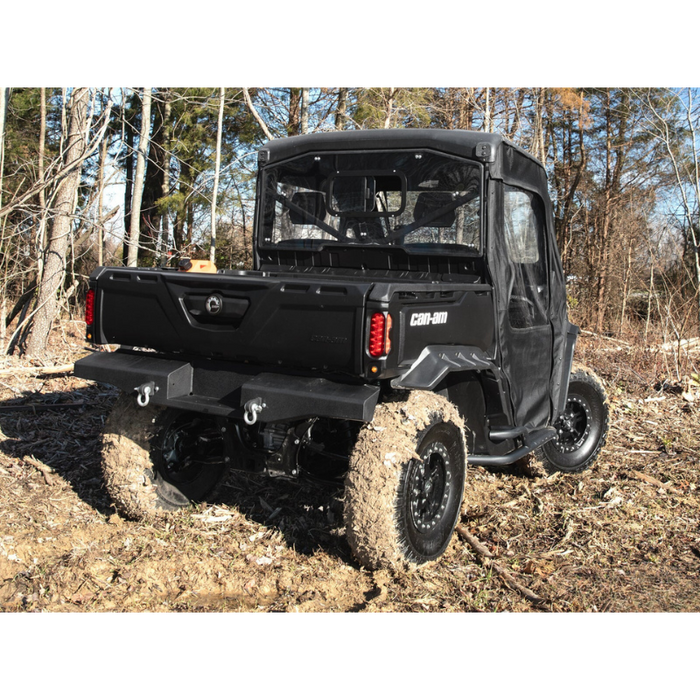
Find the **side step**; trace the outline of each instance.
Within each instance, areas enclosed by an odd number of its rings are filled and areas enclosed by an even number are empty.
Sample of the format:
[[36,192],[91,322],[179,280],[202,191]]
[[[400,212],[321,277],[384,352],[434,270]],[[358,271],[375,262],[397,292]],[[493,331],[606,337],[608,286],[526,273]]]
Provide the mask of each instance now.
[[524,436],[525,444],[521,447],[505,455],[468,455],[468,464],[482,466],[506,466],[515,462],[533,451],[537,448],[548,442],[556,436],[556,431],[554,427],[548,427],[546,428],[534,431]]

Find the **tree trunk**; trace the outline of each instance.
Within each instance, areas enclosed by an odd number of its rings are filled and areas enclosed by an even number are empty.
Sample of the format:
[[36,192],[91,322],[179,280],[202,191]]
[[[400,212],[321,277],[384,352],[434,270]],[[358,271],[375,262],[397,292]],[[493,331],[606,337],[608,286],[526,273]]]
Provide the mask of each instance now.
[[98,173],[98,185],[99,189],[98,200],[97,242],[97,262],[98,266],[103,266],[104,262],[104,215],[103,211],[104,199],[105,175],[105,166],[107,157],[108,139],[106,134],[100,149],[100,157]]
[[[163,157],[163,172],[162,191],[161,196],[164,198],[169,196],[170,192],[170,173],[171,151],[171,126],[170,122],[172,105],[169,96],[166,93],[164,109]],[[160,235],[157,258],[160,264],[167,253],[169,242],[169,222],[168,211],[162,209],[160,221]]]
[[389,88],[389,93],[385,101],[386,107],[385,106],[386,115],[383,127],[387,129],[391,128],[391,124],[394,110],[394,100],[397,90],[394,88]]
[[0,210],[2,207],[2,187],[4,164],[4,146],[5,124],[7,105],[9,100],[10,88],[0,88]]
[[137,157],[137,163],[134,181],[129,237],[129,246],[127,263],[129,267],[136,267],[138,262],[138,253],[140,233],[140,219],[146,158],[147,158],[150,129],[151,97],[151,87],[143,87],[142,118]]
[[598,239],[598,260],[596,312],[596,332],[601,335],[604,325],[607,284],[608,246],[610,223],[611,195],[611,162],[612,158],[611,117],[611,98],[609,89],[606,96],[605,165],[605,179],[603,195],[602,216]]
[[160,216],[156,203],[162,197],[164,173],[163,160],[164,162],[163,143],[166,126],[164,122],[166,103],[159,99],[162,94],[157,88],[155,92],[156,97],[152,101],[153,122],[149,142],[148,156],[146,164],[141,205],[141,210],[138,259],[138,266],[153,266],[156,257],[157,241],[160,234]]
[[[602,334],[604,328],[607,309],[610,266],[611,231],[613,224],[614,205],[619,198],[621,187],[621,178],[625,160],[625,152],[623,145],[626,137],[628,97],[624,92],[621,100],[613,109],[611,89],[607,89],[606,94],[605,112],[606,116],[606,138],[605,155],[606,159],[605,184],[603,195],[603,204],[602,223],[599,244],[600,255],[599,260],[596,333]],[[613,133],[613,120],[617,120],[615,133]]]
[[622,336],[624,330],[624,326],[629,290],[629,284],[631,275],[632,261],[632,245],[630,241],[627,252],[627,262],[624,274],[622,298],[622,305],[619,329],[619,335]]
[[[37,279],[40,280],[42,275],[43,259],[45,244],[45,234],[47,217],[46,194],[45,189],[43,186],[39,192],[39,201],[41,213],[40,218],[37,235]],[[38,178],[42,185],[45,177],[44,168],[47,112],[46,109],[46,89],[42,87],[40,93],[41,97],[40,116],[41,123],[40,130],[38,160]]]
[[210,262],[215,263],[216,245],[216,217],[217,199],[219,180],[221,157],[221,147],[223,124],[223,118],[225,99],[225,87],[220,88],[220,97],[217,127],[217,137],[215,163],[214,181],[211,205],[211,230],[210,253]]
[[611,208],[611,199],[610,192],[606,190],[604,197],[602,220],[599,237],[599,248],[597,304],[596,332],[602,335],[606,313],[607,289],[608,279],[610,226]]
[[339,88],[338,93],[338,99],[337,108],[335,116],[335,130],[343,130],[346,120],[347,101],[348,93],[348,88]]
[[[691,137],[690,141],[692,145],[692,171],[691,180],[694,191],[696,206],[694,212],[696,225],[698,221],[698,210],[697,208],[700,204],[700,159],[698,156],[696,134],[696,122],[693,118],[693,97],[690,87],[687,91],[686,115],[687,123]],[[689,232],[693,249],[693,259],[695,275],[697,306],[697,312],[698,330],[700,333],[700,241],[692,217],[688,210],[689,228]]]
[[533,133],[531,151],[535,157],[544,163],[545,157],[544,151],[543,120],[544,96],[545,92],[545,88],[540,88],[537,92],[535,100],[535,108],[533,128]]
[[287,136],[299,135],[300,123],[301,90],[298,88],[289,88],[289,104],[287,128]]
[[460,110],[459,123],[459,128],[461,129],[472,130],[474,121],[474,113],[476,105],[475,96],[475,88],[466,88],[466,99],[464,99],[464,107]]
[[86,148],[86,135],[88,131],[88,110],[89,88],[75,88],[71,99],[69,132],[63,161],[65,165],[76,164],[58,184],[55,199],[55,215],[52,222],[50,238],[44,263],[44,271],[39,290],[34,315],[25,350],[27,355],[36,355],[45,351],[51,326],[58,312],[58,304],[57,293],[64,279],[66,267],[66,256],[81,176],[82,164],[81,158]]
[[644,339],[645,347],[648,341],[648,337],[651,315],[651,307],[652,299],[655,293],[654,284],[654,270],[655,260],[653,252],[650,246],[650,255],[651,259],[649,289],[647,302],[647,306],[644,335]]
[[309,88],[302,88],[301,103],[300,132],[302,134],[308,133],[309,128],[308,124],[309,112]]
[[486,87],[486,97],[484,117],[484,132],[491,132],[491,116],[490,93],[490,88]]
[[123,139],[126,147],[125,166],[124,218],[124,235],[122,249],[122,264],[126,267],[128,260],[128,252],[130,233],[130,225],[132,206],[133,182],[133,161],[134,139],[134,129],[129,118],[131,115],[126,114],[126,106],[122,108],[123,129]]
[[584,137],[584,93],[580,92],[580,105],[578,117],[578,148],[579,156],[578,161],[574,166],[574,157],[573,153],[574,147],[572,138],[573,124],[573,119],[569,125],[568,136],[569,140],[567,164],[569,168],[574,170],[573,181],[566,185],[558,235],[560,236],[560,244],[562,263],[565,273],[569,271],[569,248],[572,237],[572,223],[574,212],[574,199],[579,187],[583,173],[587,163],[587,154]]

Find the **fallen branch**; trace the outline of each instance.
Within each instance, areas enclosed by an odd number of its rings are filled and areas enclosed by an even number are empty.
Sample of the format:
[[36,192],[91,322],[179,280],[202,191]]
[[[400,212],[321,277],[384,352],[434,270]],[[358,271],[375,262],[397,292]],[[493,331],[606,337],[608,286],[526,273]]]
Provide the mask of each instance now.
[[457,525],[455,529],[461,537],[465,539],[469,545],[473,548],[484,564],[488,563],[508,586],[515,590],[528,600],[538,605],[547,604],[548,600],[538,595],[531,590],[517,582],[513,576],[509,572],[494,561],[495,556],[490,552],[486,546],[470,533],[462,525]]
[[86,406],[88,402],[74,402],[72,403],[57,403],[53,404],[49,403],[5,405],[0,405],[0,412],[5,411],[30,411],[34,412],[44,410],[71,408],[77,408]]
[[74,363],[69,364],[49,367],[13,367],[0,370],[0,375],[33,374],[51,375],[72,372],[74,368]]
[[488,549],[485,545],[484,545],[464,527],[458,524],[455,529],[462,538],[466,540],[469,545],[483,558],[493,559],[495,556]]
[[622,345],[629,348],[634,347],[631,343],[615,338],[608,337],[595,333],[591,331],[584,330],[580,330],[580,334],[592,336],[611,343],[618,345]]
[[660,350],[665,352],[669,352],[681,349],[689,349],[700,345],[700,338],[696,337],[694,338],[682,339],[676,342],[668,342],[657,346],[653,346],[648,349],[652,350]]
[[42,474],[47,485],[52,487],[53,483],[51,476],[54,472],[49,466],[31,456],[24,456],[22,460],[33,466],[39,470]]
[[666,490],[682,495],[684,495],[682,491],[670,485],[665,484],[658,479],[654,477],[635,470],[631,470],[631,474],[637,479]]

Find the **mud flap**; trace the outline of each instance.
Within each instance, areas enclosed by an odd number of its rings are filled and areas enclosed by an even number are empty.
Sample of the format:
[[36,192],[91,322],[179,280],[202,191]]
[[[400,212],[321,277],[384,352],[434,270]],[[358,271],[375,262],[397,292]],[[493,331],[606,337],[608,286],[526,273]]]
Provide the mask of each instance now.
[[572,369],[574,352],[580,328],[574,324],[568,323],[564,352],[561,368],[561,375],[558,382],[559,386],[554,387],[555,393],[558,389],[559,393],[556,409],[556,415],[552,418],[555,419],[564,413],[568,392],[569,381]]

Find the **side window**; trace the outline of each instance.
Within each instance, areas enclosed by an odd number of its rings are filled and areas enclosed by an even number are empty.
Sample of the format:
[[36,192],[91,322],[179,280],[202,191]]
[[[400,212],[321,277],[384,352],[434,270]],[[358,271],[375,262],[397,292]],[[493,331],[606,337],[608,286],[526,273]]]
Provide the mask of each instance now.
[[511,328],[528,328],[545,325],[547,321],[548,297],[546,255],[545,250],[544,205],[536,194],[506,185],[504,189],[504,223],[506,248],[513,271],[514,279],[508,306]]

